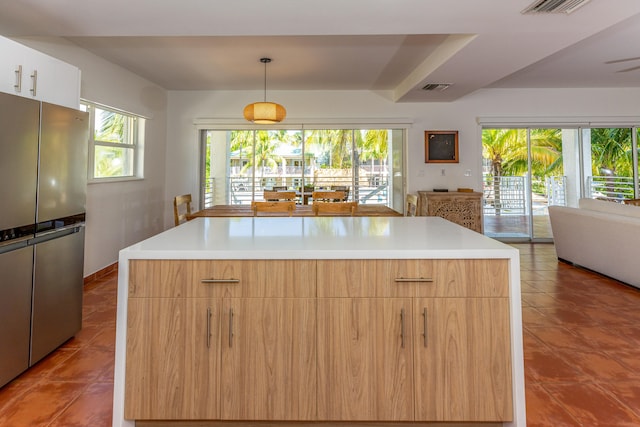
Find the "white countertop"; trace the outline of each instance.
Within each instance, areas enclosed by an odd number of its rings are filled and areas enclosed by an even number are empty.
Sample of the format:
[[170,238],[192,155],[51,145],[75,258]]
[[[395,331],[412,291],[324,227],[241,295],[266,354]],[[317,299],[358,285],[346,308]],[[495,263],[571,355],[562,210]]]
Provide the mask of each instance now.
[[216,218],[198,218],[124,249],[120,253],[121,259],[343,259],[426,258],[510,258],[519,256],[516,249],[438,217],[260,217]]

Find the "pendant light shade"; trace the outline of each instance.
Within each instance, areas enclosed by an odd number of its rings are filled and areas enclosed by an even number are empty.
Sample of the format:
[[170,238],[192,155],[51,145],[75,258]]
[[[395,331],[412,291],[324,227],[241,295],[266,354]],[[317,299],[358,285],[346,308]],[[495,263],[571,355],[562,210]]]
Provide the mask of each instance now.
[[261,124],[271,124],[281,122],[286,116],[286,110],[282,105],[275,103],[266,101],[266,64],[272,61],[270,58],[261,58],[259,61],[265,64],[264,77],[264,102],[256,102],[245,106],[243,114],[245,119],[254,123]]
[[271,124],[280,122],[285,118],[286,114],[285,108],[279,104],[271,102],[256,102],[246,106],[243,113],[246,120],[260,124]]

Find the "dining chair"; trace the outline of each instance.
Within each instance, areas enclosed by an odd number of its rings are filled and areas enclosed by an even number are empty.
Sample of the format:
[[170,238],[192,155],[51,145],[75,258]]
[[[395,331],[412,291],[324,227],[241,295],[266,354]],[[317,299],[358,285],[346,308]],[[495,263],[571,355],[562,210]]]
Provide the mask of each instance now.
[[406,199],[406,205],[407,203],[406,209],[405,216],[409,216],[413,217],[416,216],[417,206],[417,202],[418,198],[417,195],[413,194],[407,194]]
[[313,191],[312,194],[313,203],[315,204],[318,201],[332,202],[333,201],[345,201],[345,193],[342,191],[324,190],[322,191]]
[[331,190],[344,192],[344,197],[342,201],[347,201],[349,197],[350,188],[349,186],[341,185],[334,185],[336,186],[331,186]]
[[264,190],[263,197],[265,201],[269,201],[292,200],[296,200],[296,191],[274,191]]
[[254,201],[251,205],[253,211],[253,215],[257,216],[259,212],[270,213],[288,213],[288,216],[292,216],[292,215],[296,208],[296,205],[294,201]]
[[319,201],[313,203],[312,208],[315,216],[341,216],[339,215],[348,216],[354,216],[356,212],[358,206],[358,202],[327,202]]
[[176,226],[191,219],[189,217],[192,212],[191,207],[192,199],[191,194],[186,194],[175,197],[173,202],[174,210],[174,221]]

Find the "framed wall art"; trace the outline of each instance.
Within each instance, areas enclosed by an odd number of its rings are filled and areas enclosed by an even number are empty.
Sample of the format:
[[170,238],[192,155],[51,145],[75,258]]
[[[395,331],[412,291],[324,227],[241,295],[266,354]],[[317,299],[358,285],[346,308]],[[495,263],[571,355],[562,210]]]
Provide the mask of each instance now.
[[458,138],[458,131],[425,131],[425,163],[459,163]]

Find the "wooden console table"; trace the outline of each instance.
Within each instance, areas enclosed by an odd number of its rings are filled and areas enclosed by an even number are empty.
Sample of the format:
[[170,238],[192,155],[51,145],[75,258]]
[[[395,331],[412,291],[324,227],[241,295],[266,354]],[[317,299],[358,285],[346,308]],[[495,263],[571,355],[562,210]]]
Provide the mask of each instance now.
[[418,191],[418,205],[417,210],[419,216],[438,216],[477,232],[483,233],[482,200],[482,193],[478,192],[440,192]]

